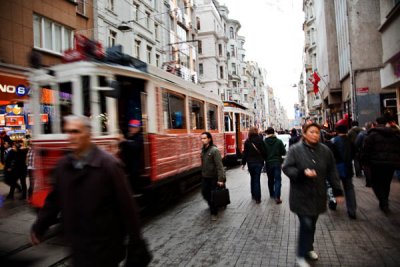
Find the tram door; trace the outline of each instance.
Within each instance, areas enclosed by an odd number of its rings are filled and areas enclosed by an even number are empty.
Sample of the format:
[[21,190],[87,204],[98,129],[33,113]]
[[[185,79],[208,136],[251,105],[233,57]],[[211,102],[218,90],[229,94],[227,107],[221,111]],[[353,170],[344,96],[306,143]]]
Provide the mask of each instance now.
[[128,124],[130,120],[139,120],[143,126],[142,103],[142,93],[144,92],[144,88],[145,80],[137,79],[129,77],[119,76],[117,79],[119,87],[118,110],[118,125],[124,136],[126,136],[128,132]]
[[242,149],[242,137],[240,123],[240,115],[239,113],[235,113],[235,126],[236,132],[235,130],[236,138],[236,153],[238,158],[241,158],[242,154],[241,147]]

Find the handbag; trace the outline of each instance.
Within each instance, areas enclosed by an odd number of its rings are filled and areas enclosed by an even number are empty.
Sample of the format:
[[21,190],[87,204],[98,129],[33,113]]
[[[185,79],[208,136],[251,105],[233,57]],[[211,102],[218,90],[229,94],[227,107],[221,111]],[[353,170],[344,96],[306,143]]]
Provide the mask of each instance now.
[[230,199],[229,190],[224,186],[222,187],[218,187],[214,190],[211,191],[211,203],[217,207],[224,207],[230,204]]

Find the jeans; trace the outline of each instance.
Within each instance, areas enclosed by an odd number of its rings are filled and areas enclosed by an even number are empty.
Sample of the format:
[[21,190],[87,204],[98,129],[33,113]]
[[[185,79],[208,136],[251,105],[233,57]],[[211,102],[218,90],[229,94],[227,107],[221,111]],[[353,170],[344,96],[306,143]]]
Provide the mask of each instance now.
[[251,162],[248,163],[248,169],[250,174],[251,180],[251,194],[254,200],[259,201],[261,200],[261,193],[260,178],[263,166],[263,163]]
[[281,163],[269,163],[268,162],[267,167],[268,185],[270,196],[274,198],[279,199],[281,198]]
[[298,257],[300,257],[304,258],[307,256],[308,252],[314,250],[313,246],[317,220],[319,215],[315,216],[301,215],[297,214],[299,219],[300,225],[299,235],[298,240]]
[[217,188],[217,183],[218,179],[216,177],[210,178],[212,177],[208,177],[204,178],[203,176],[202,183],[202,193],[203,197],[207,202],[210,209],[210,213],[213,215],[217,215],[218,211],[218,208],[212,203],[211,198],[211,192]]
[[346,203],[347,210],[349,214],[355,215],[356,210],[357,206],[355,193],[354,186],[352,181],[352,177],[340,177],[341,180],[343,185]]

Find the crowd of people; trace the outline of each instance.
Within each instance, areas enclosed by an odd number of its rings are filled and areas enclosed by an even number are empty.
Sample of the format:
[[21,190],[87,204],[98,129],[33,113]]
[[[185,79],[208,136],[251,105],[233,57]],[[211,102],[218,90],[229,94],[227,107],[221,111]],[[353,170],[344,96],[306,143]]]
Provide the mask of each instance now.
[[[318,260],[318,255],[314,248],[314,238],[318,216],[329,208],[335,210],[337,204],[345,201],[349,218],[353,220],[357,220],[357,209],[356,194],[353,183],[353,176],[366,178],[366,186],[371,187],[379,202],[380,209],[386,214],[390,212],[389,199],[390,186],[394,173],[399,174],[400,166],[400,128],[380,117],[374,122],[367,122],[363,128],[355,121],[343,123],[339,122],[330,130],[313,122],[309,122],[303,125],[301,134],[295,128],[290,131],[289,148],[279,139],[274,128],[269,127],[263,132],[255,127],[251,127],[242,154],[242,170],[246,165],[250,175],[250,195],[257,205],[261,203],[261,175],[264,169],[268,178],[268,188],[269,196],[277,205],[281,204],[282,171],[290,179],[289,204],[290,210],[297,215],[299,222],[299,232],[296,264],[302,267],[310,266],[307,260]],[[91,123],[88,118],[81,116],[67,116],[65,120],[64,130],[67,135],[71,151],[60,160],[54,170],[54,188],[46,199],[44,207],[40,211],[31,231],[32,244],[40,243],[45,233],[60,212],[67,239],[70,243],[73,254],[74,266],[118,266],[119,262],[125,258],[127,266],[146,266],[152,257],[142,236],[136,204],[133,195],[142,185],[138,181],[142,167],[143,141],[140,121],[136,120],[129,121],[127,136],[120,143],[119,159],[97,147],[91,140]],[[28,142],[13,142],[2,136],[2,158],[4,166],[4,181],[11,187],[7,199],[13,199],[16,190],[21,192],[20,199],[27,199],[33,190],[34,152]],[[200,136],[202,147],[201,151],[202,195],[208,204],[212,222],[218,219],[218,208],[213,201],[212,194],[218,187],[225,187],[226,179],[221,155],[218,148],[214,145],[212,134],[204,131]],[[26,184],[26,176],[30,177],[29,190]]]

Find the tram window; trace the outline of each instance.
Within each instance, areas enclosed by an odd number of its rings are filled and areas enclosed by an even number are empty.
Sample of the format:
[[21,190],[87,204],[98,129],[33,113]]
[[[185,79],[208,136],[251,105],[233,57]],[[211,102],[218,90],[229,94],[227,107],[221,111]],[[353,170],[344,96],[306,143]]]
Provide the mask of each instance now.
[[167,129],[184,129],[186,128],[185,119],[184,102],[184,98],[180,96],[166,92],[164,92],[163,95],[163,104],[164,124],[164,128]]
[[189,104],[191,108],[191,116],[190,121],[191,125],[190,126],[192,130],[204,129],[204,107],[203,102],[196,100],[191,99]]
[[226,113],[228,114],[225,114],[224,118],[225,124],[225,131],[228,132],[233,130],[233,121],[230,114]]
[[108,117],[107,110],[105,93],[100,91],[99,93],[100,105],[100,114],[101,130],[102,133],[107,133],[108,131]]
[[81,76],[82,86],[82,94],[83,111],[84,113],[82,114],[88,117],[92,116],[91,115],[90,100],[90,77],[88,76]]
[[218,129],[217,118],[217,112],[218,110],[216,105],[209,104],[208,107],[208,129],[211,130],[216,130]]
[[[41,121],[42,129],[42,133],[47,134],[55,133],[54,129],[57,129],[54,126],[55,116],[58,116],[58,111],[55,106],[55,96],[56,98],[55,90],[47,86],[41,89],[40,104]],[[72,114],[72,102],[71,83],[69,82],[59,84],[59,97],[58,101],[60,106],[61,118],[68,115]]]
[[63,119],[64,117],[72,114],[72,84],[71,82],[67,82],[65,83],[61,83],[59,86],[59,93],[60,115],[62,126],[61,124],[61,129],[63,129]]

